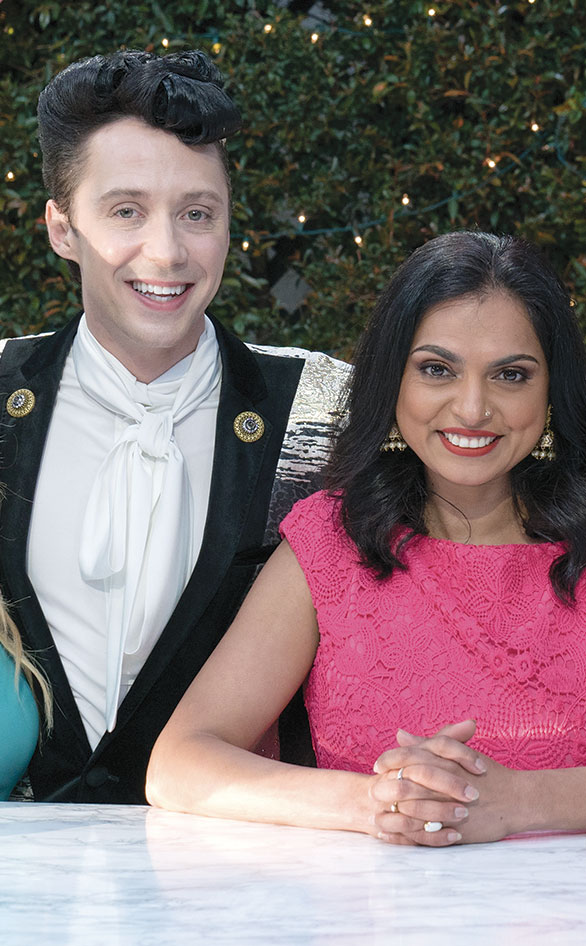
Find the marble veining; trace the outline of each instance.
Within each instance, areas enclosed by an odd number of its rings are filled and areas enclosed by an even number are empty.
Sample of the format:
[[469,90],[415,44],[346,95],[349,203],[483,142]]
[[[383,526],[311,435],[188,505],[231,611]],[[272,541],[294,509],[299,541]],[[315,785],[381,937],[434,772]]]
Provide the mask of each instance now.
[[169,944],[278,944],[282,946],[349,946],[353,944],[419,946],[573,944],[586,943],[586,898],[584,894],[586,835],[537,835],[490,844],[439,850],[388,846],[360,835],[206,819],[140,807],[0,803],[0,943],[4,946],[165,946]]

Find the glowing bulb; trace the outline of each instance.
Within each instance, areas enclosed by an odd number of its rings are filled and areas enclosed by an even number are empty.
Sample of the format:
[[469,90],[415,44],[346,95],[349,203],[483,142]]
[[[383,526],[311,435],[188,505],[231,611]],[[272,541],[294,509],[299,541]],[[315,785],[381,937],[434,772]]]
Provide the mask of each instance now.
[[13,36],[15,31],[13,27],[9,26],[6,31],[8,35]]
[[36,158],[38,157],[38,152],[34,151],[36,152],[33,152],[33,157]]
[[220,52],[222,47],[220,42],[215,42],[212,46],[212,52],[217,56]]
[[268,23],[267,22],[264,26],[264,32],[268,34],[269,33],[273,30],[273,28],[272,24]]
[[432,7],[427,10],[428,16],[433,17],[436,15],[436,9]]
[[241,246],[242,246],[242,250],[246,252],[249,248],[250,244],[248,240],[243,240]]
[[534,0],[528,0],[529,4],[532,4],[536,1]]
[[319,33],[315,32],[311,34],[311,40],[312,44],[316,44],[318,42],[319,38]]
[[163,38],[161,42],[161,44],[164,48],[168,48],[169,44],[169,39],[167,38]]
[[15,177],[14,172],[12,171],[8,171],[5,176],[7,181],[14,181]]
[[540,127],[538,123],[533,121],[530,127],[532,132],[538,132],[540,129]]
[[299,223],[303,224],[306,220],[306,216],[302,213],[300,214],[299,214],[297,220],[298,218]]
[[405,206],[406,206],[410,204],[410,200],[409,196],[405,193],[402,198],[401,203]]
[[362,236],[358,235],[355,235],[354,240],[355,243],[360,246],[361,245],[363,241]]
[[365,14],[364,16],[363,14],[363,19],[364,25],[368,27],[372,26],[373,21],[369,15]]
[[496,167],[496,162],[491,158],[490,158],[486,160],[486,165],[487,163],[488,167],[492,169]]

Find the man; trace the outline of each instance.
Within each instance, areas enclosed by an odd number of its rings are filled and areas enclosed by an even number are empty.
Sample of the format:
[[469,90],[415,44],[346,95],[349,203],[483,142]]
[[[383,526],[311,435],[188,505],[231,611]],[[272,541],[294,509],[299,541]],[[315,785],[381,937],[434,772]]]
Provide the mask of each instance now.
[[[41,743],[29,770],[36,800],[144,803],[144,773],[152,745],[184,691],[230,623],[254,575],[277,542],[277,524],[296,499],[317,487],[316,475],[323,462],[345,367],[323,355],[247,347],[204,314],[220,283],[229,243],[230,194],[223,139],[238,129],[241,117],[223,90],[219,72],[201,52],[189,52],[160,58],[137,51],[75,62],[52,80],[39,99],[39,128],[48,201],[46,219],[51,246],[81,279],[84,315],[55,335],[7,341],[0,363],[3,442],[1,478],[7,490],[0,521],[2,582],[26,641],[53,685],[55,723],[51,736]],[[294,759],[299,720],[295,710],[281,732],[282,755]]]

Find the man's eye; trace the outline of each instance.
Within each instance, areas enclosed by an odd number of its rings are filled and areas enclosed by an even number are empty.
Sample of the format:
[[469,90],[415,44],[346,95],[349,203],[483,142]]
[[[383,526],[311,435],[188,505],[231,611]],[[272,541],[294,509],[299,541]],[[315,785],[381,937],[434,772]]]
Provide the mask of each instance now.
[[120,208],[116,211],[116,215],[123,219],[131,219],[135,212],[134,208],[124,207],[126,208]]
[[186,215],[188,219],[195,222],[199,222],[203,220],[207,219],[208,215],[204,211],[196,209],[188,211]]

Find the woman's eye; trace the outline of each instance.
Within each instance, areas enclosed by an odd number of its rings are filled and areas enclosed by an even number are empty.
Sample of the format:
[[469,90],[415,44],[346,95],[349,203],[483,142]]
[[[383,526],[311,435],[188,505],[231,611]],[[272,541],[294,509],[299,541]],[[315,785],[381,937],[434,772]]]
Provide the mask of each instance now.
[[426,364],[421,366],[420,370],[429,377],[436,378],[440,378],[444,377],[449,373],[449,369],[444,365],[436,363],[431,364]]
[[518,382],[526,380],[526,374],[522,371],[518,369],[514,368],[505,368],[500,372],[499,377],[503,380],[509,382]]

